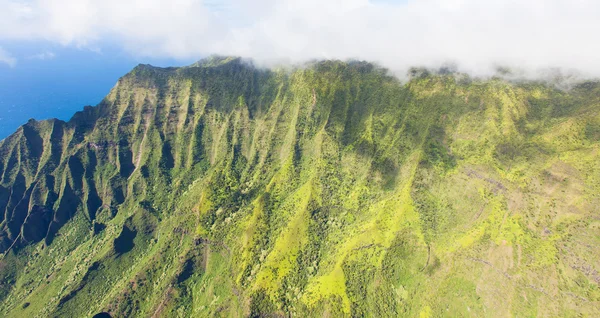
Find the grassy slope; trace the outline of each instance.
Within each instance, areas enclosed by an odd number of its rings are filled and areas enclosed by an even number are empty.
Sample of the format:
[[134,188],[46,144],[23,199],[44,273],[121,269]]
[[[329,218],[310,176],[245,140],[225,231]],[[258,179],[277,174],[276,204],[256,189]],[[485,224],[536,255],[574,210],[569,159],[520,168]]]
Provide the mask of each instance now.
[[[0,195],[19,184],[35,193],[27,205],[48,206],[58,232],[44,240],[24,233],[34,226],[8,226],[19,220],[5,217],[1,239],[18,244],[0,260],[2,268],[0,313],[7,316],[89,316],[107,310],[115,316],[258,316],[266,314],[308,316],[600,316],[599,219],[600,169],[598,163],[600,134],[600,86],[588,83],[565,93],[537,83],[512,84],[496,79],[483,82],[455,76],[421,76],[403,84],[369,64],[326,61],[295,71],[259,71],[232,58],[180,69],[160,69],[141,65],[121,80],[102,104],[60,124],[61,135],[52,134],[51,122],[30,123],[0,145],[2,178]],[[47,145],[40,154],[30,154],[36,135]],[[37,185],[46,173],[55,177],[52,186]],[[7,195],[6,206],[19,205]],[[46,221],[29,211],[29,219]]]

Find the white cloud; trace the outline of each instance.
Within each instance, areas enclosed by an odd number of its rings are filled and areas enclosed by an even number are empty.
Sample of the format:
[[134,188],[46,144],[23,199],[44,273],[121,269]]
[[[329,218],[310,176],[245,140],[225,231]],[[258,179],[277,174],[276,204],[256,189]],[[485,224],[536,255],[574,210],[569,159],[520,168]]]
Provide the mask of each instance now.
[[17,60],[8,52],[1,47],[0,48],[0,63],[4,63],[11,67],[14,67],[16,64]]
[[375,61],[394,69],[402,70],[415,65],[436,66],[449,61],[457,63],[461,69],[484,74],[497,64],[533,69],[555,67],[574,69],[596,76],[600,75],[600,41],[596,40],[600,24],[600,0],[407,0],[395,4],[391,1],[341,0],[112,0],[0,0],[0,40],[47,40],[65,45],[92,46],[104,41],[115,41],[131,52],[138,55],[190,58],[215,53],[251,57],[260,61],[285,60],[297,62],[313,58],[355,58]]
[[44,51],[37,54],[32,55],[26,58],[30,59],[45,60],[50,60],[56,57],[55,53],[54,53],[50,51]]

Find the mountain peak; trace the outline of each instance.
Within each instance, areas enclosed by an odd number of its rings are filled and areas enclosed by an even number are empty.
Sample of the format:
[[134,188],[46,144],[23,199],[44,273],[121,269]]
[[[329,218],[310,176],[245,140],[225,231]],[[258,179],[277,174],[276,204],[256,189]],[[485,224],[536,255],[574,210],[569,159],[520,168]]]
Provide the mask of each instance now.
[[196,62],[188,67],[216,67],[231,63],[234,64],[245,62],[246,63],[251,63],[249,59],[244,59],[240,57],[232,56],[210,55],[212,56],[207,57]]

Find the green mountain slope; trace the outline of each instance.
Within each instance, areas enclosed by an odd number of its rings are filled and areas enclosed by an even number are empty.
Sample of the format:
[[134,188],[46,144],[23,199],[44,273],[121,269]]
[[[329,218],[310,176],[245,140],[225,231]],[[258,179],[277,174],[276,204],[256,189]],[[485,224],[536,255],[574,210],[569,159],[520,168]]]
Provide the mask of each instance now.
[[58,316],[84,317],[107,311],[114,317],[136,316],[367,317],[421,316],[600,316],[600,83],[585,82],[566,92],[535,82],[516,84],[497,79],[483,81],[456,74],[417,74],[405,85],[369,63],[326,61],[291,71],[258,69],[237,58],[205,60],[185,68],[158,68],[142,64],[123,77],[100,105],[86,108],[69,120],[31,121],[0,143],[0,315],[9,317]]

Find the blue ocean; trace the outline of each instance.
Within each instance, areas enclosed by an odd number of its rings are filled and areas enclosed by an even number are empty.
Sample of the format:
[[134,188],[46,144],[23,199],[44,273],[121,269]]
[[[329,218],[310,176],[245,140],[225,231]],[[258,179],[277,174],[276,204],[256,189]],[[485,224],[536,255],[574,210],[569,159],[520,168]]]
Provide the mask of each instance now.
[[21,125],[25,123],[31,118],[38,120],[53,118],[58,118],[64,120],[70,119],[75,112],[81,110],[87,105],[97,105],[115,84],[119,77],[123,76],[139,63],[147,63],[159,66],[174,66],[191,64],[192,60],[188,61],[157,59],[135,58],[123,52],[98,52],[73,48],[59,48],[53,47],[40,55],[39,48],[9,47],[4,46],[12,52],[18,52],[16,65],[11,67],[5,64],[0,64],[0,139],[4,139],[15,131]]

